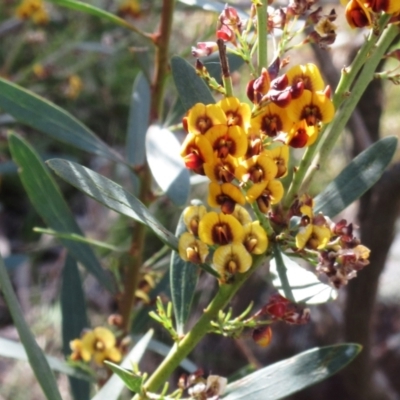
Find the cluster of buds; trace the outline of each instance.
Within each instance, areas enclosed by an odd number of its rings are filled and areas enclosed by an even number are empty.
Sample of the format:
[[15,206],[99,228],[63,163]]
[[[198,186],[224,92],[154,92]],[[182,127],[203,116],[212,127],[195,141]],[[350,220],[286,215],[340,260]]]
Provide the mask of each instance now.
[[23,0],[16,10],[15,13],[18,18],[25,20],[31,19],[35,24],[42,25],[47,24],[49,20],[49,15],[46,9],[42,0]]
[[183,375],[179,378],[178,387],[182,390],[188,390],[191,399],[200,400],[218,400],[225,390],[228,382],[226,378],[221,376],[213,375],[209,375],[206,380],[203,376],[204,374],[201,369],[190,375],[189,376]]
[[314,215],[313,209],[314,203],[311,197],[304,194],[300,199],[297,199],[291,209],[291,215],[300,218],[299,227],[298,231],[295,237],[296,251],[309,250],[312,252],[318,251],[318,264],[316,270],[317,273],[326,275],[332,285],[336,288],[346,285],[348,281],[356,276],[357,272],[369,264],[368,260],[370,251],[365,246],[361,245],[359,239],[353,235],[353,224],[348,224],[344,219],[335,224],[327,217],[321,214]]
[[121,362],[122,355],[122,351],[113,332],[105,327],[97,327],[92,330],[86,330],[82,333],[81,338],[72,340],[70,343],[70,347],[72,351],[70,358],[71,361],[82,361],[88,364],[92,359],[97,365],[102,366],[105,360],[117,363]]
[[341,0],[341,3],[346,6],[345,14],[347,21],[351,28],[361,28],[374,26],[374,24],[377,18],[382,12],[399,16],[400,10],[400,2],[397,0]]

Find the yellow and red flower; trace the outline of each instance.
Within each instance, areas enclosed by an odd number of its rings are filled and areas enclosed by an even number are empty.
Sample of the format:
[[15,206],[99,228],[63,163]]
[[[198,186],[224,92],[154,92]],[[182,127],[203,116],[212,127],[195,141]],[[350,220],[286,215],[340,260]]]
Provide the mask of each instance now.
[[265,231],[261,226],[259,221],[255,221],[251,223],[244,226],[245,235],[243,243],[246,249],[249,253],[256,254],[263,254],[267,250],[269,242]]
[[249,203],[257,202],[258,207],[262,213],[267,213],[270,209],[272,205],[279,203],[283,196],[284,192],[283,186],[281,182],[277,180],[273,180],[271,181],[263,182],[255,184],[247,190],[246,198]]
[[183,213],[183,221],[189,232],[196,236],[198,236],[198,228],[199,222],[203,216],[207,213],[206,207],[203,205],[194,205],[186,207]]
[[311,63],[308,63],[304,65],[296,65],[291,68],[286,74],[289,81],[289,85],[295,85],[301,81],[304,85],[304,89],[315,92],[316,91],[322,91],[325,86],[319,70],[317,66]]
[[223,125],[219,125],[213,127],[208,130],[205,136],[210,143],[215,153],[218,158],[224,158],[230,155],[237,158],[245,155],[247,150],[247,138],[245,133],[243,129],[237,125],[231,126]]
[[242,129],[246,130],[250,123],[251,114],[251,110],[249,105],[245,103],[241,103],[238,98],[232,97],[227,97],[216,104],[221,107],[225,114],[227,119],[227,125],[230,126],[239,125]]
[[211,104],[207,105],[200,103],[196,103],[190,110],[187,117],[187,124],[189,132],[195,134],[203,134],[207,132],[211,127],[218,125],[227,125],[227,119],[225,114],[220,106],[216,104]]
[[281,132],[287,132],[291,127],[292,123],[288,117],[286,109],[279,107],[273,103],[271,103],[264,107],[255,117],[251,119],[251,124],[252,128],[254,128],[256,132],[261,132],[268,136],[273,137],[277,136]]
[[178,247],[180,256],[184,261],[188,261],[195,264],[199,264],[204,263],[206,259],[209,252],[208,247],[205,243],[198,239],[191,233],[185,232],[180,236],[179,241],[179,245]]
[[250,158],[246,160],[241,162],[239,166],[236,168],[235,175],[237,179],[243,182],[252,181],[253,183],[257,183],[265,181],[269,181],[275,178],[278,172],[278,168],[273,159],[269,155],[269,154],[265,152],[258,155]]

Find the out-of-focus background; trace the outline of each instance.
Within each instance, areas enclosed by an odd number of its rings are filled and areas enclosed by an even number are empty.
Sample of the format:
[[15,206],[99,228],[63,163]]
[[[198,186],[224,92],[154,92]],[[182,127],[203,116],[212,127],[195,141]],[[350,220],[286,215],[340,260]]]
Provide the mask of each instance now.
[[[356,222],[363,243],[372,250],[371,263],[341,292],[337,302],[311,308],[311,323],[305,326],[273,325],[273,341],[268,348],[259,348],[246,336],[239,340],[212,336],[205,339],[189,358],[205,371],[228,377],[244,368],[264,366],[313,347],[343,342],[361,343],[365,348],[360,356],[337,376],[297,395],[292,399],[394,400],[400,398],[400,228],[398,221],[400,202],[400,154],[397,150],[393,164],[372,190],[339,217]],[[153,57],[152,50],[133,33],[93,17],[45,3],[47,18],[37,21],[19,19],[16,12],[20,0],[1,0],[0,5],[0,75],[48,99],[67,110],[116,150],[124,153],[132,86],[138,71],[153,74],[147,60]],[[0,248],[25,315],[41,347],[49,354],[62,357],[61,344],[59,290],[65,251],[53,237],[34,232],[33,227],[46,227],[30,204],[19,179],[16,166],[11,160],[7,142],[7,131],[13,129],[27,139],[45,160],[56,156],[79,162],[120,183],[129,191],[134,192],[135,186],[126,171],[101,157],[90,155],[17,123],[0,108]],[[319,172],[318,184],[312,188],[315,193],[332,179],[357,154],[381,137],[400,134],[399,89],[393,83],[376,80],[371,84],[347,128],[346,133],[330,157],[327,169]],[[348,65],[364,39],[365,31],[351,30],[345,22],[343,6],[334,1],[316,1],[327,15],[335,7],[337,15],[338,37],[329,51],[310,46],[289,54],[292,63],[315,62],[321,67],[326,82],[335,88],[341,68]],[[131,222],[91,200],[61,180],[57,180],[79,224],[88,237],[105,241],[122,247],[128,245],[131,231]],[[194,65],[189,49],[199,41],[215,40],[216,13],[192,8],[177,1],[170,53],[185,56]],[[27,362],[0,357],[0,400],[39,400],[43,397]],[[88,274],[84,283],[91,325],[101,324],[116,306],[112,299]],[[233,304],[236,311],[243,310],[252,299],[261,307],[273,291],[265,278],[268,266],[264,266],[237,295]],[[131,0],[130,14],[124,14],[131,22],[149,32],[154,30],[159,20],[160,2]],[[180,212],[162,195],[152,206],[152,211],[173,232]],[[210,277],[203,277],[197,287],[195,320],[216,289],[216,281]],[[5,304],[0,294],[0,337],[19,339]],[[250,75],[245,65],[233,73],[236,90],[242,94]],[[117,14],[126,0],[90,0],[92,4]],[[166,118],[174,103],[176,92],[171,79],[167,87],[165,101]],[[162,247],[158,239],[149,237],[146,247],[146,258]],[[70,399],[67,377],[59,374],[58,379],[64,400]],[[100,254],[104,266],[111,269],[117,261],[115,255]],[[143,361],[142,368],[149,371],[159,362],[159,358]],[[193,197],[204,197],[205,187],[197,184],[192,191]],[[168,335],[158,328],[157,339],[170,343]],[[248,11],[249,1],[236,2],[238,7]],[[395,63],[381,64],[382,69],[391,68]],[[160,266],[160,275],[168,263]]]

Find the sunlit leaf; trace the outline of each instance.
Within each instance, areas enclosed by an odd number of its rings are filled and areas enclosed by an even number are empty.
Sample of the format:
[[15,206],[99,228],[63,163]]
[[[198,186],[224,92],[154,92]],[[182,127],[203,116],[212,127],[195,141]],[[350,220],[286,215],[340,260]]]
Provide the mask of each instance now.
[[135,79],[130,105],[128,124],[127,140],[126,149],[127,159],[132,166],[140,166],[144,164],[145,160],[145,143],[146,133],[149,125],[150,105],[150,99],[151,95],[149,83],[143,73],[140,72]]
[[146,136],[146,153],[149,166],[156,182],[169,198],[178,206],[184,205],[187,201],[189,195],[190,185],[190,176],[180,155],[180,143],[172,132],[166,129],[153,125],[148,130]]
[[[100,390],[91,400],[117,400],[119,397],[124,387],[124,382],[118,375],[114,373],[107,382]],[[120,367],[126,369],[130,370],[132,368],[132,364],[139,363],[139,362],[144,354],[151,339],[153,334],[153,330],[149,330],[136,344],[122,362]]]
[[[183,260],[175,250],[171,255],[170,274],[171,300],[173,304],[176,327],[178,334],[184,334],[184,326],[189,315],[199,276],[199,270],[197,266],[189,262]],[[178,237],[183,233],[187,231],[187,229],[183,219],[183,214],[181,214],[176,231],[176,236]]]
[[351,344],[342,344],[312,349],[280,362],[276,363],[264,368],[228,385],[226,394],[221,397],[224,400],[277,400],[282,399],[305,388],[315,384],[329,377],[337,372],[344,367],[356,357],[361,350],[361,345]]
[[171,60],[171,66],[173,78],[181,101],[184,108],[187,111],[197,103],[211,104],[216,102],[215,101],[207,85],[196,73],[195,68],[182,58],[178,56],[174,56]]
[[[88,319],[86,313],[86,304],[80,276],[75,259],[68,254],[66,260],[63,270],[62,279],[61,294],[60,298],[62,319],[62,329],[63,351],[64,355],[68,356],[71,352],[69,344],[72,340],[80,337],[84,328],[89,328]],[[90,383],[71,377],[70,378],[70,384],[75,400],[88,400],[90,397]]]
[[143,382],[143,377],[140,376],[134,373],[130,370],[120,367],[120,366],[108,361],[105,361],[105,364],[109,366],[112,371],[125,383],[126,387],[132,391],[132,392],[136,393],[140,392]]
[[0,256],[0,287],[9,310],[22,343],[25,349],[29,362],[38,382],[42,389],[44,394],[48,400],[62,400],[61,396],[58,390],[55,378],[45,357],[43,352],[36,342],[23,316],[23,314],[15,294],[1,255]]
[[121,162],[122,158],[112,149],[108,146],[84,125],[71,115],[61,108],[47,100],[7,80],[0,78],[0,108],[7,112],[20,122],[48,135],[54,139],[64,142],[83,150],[108,158],[112,160]]
[[[278,290],[280,294],[289,300],[297,303],[314,304],[322,304],[337,298],[337,291],[332,287],[321,282],[314,273],[306,270],[284,254],[274,252],[275,257],[270,262],[270,271],[273,286]],[[285,278],[287,281],[287,286],[284,284]]]
[[[58,358],[48,355],[44,355],[50,367],[54,371],[59,372],[67,375],[73,377],[90,382],[94,380],[94,378],[78,369],[73,368],[64,361]],[[0,337],[0,356],[22,361],[28,361],[28,356],[23,345],[21,343],[8,339]]]
[[[18,164],[20,177],[23,185],[31,202],[38,214],[42,217],[46,224],[56,231],[75,233],[82,236],[83,234],[76,222],[58,187],[45,164],[41,160],[36,152],[26,141],[12,132],[9,136],[9,144],[13,159]],[[60,241],[69,251],[72,256],[84,265],[87,270],[95,276],[108,290],[113,291],[115,289],[109,276],[102,268],[91,247],[86,244],[66,239],[60,239]]]
[[394,136],[384,138],[375,143],[356,157],[315,199],[315,205],[314,209],[315,213],[321,212],[326,215],[332,218],[342,211],[360,197],[377,182],[392,159],[397,147],[398,139]]
[[54,170],[57,175],[100,203],[113,210],[119,213],[134,219],[146,225],[166,244],[173,249],[177,249],[177,240],[175,236],[160,224],[144,205],[134,196],[125,190],[119,185],[107,178],[91,170],[76,163],[60,159],[48,160],[47,164]]

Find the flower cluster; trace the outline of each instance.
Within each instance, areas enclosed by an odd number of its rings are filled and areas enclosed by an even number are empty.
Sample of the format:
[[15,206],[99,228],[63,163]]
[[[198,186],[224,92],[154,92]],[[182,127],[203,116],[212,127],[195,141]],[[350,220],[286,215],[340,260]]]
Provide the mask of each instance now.
[[42,0],[23,0],[17,8],[15,12],[17,17],[24,20],[31,19],[36,24],[42,25],[47,24],[49,20],[49,16],[47,11]]
[[372,27],[380,13],[384,12],[388,14],[400,14],[400,2],[397,0],[341,0],[342,5],[346,5],[346,9],[345,13],[348,24],[353,28]]
[[69,343],[72,351],[70,358],[73,361],[80,361],[89,362],[93,359],[97,365],[102,365],[105,360],[108,360],[117,363],[121,361],[122,356],[121,351],[117,346],[116,338],[112,331],[103,327],[97,327],[93,330],[88,330],[83,333],[80,339],[75,339]]

